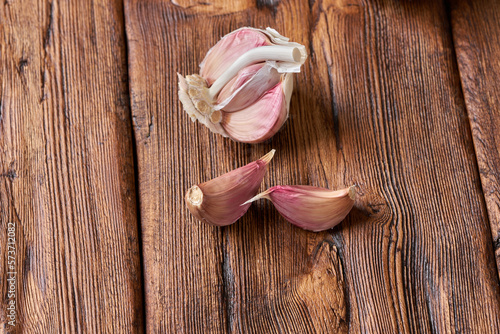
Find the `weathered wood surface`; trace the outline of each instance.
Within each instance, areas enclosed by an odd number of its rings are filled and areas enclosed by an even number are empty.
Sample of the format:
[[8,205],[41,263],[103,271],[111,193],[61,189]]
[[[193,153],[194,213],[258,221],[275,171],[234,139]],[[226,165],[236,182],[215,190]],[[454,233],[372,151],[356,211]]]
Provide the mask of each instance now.
[[[162,5],[161,1],[154,3],[140,1],[136,3],[125,2],[125,9],[129,55],[129,69],[132,118],[136,141],[138,190],[142,236],[143,265],[144,271],[145,310],[149,332],[162,333],[199,333],[203,332],[220,333],[226,330],[226,314],[222,276],[224,256],[222,231],[202,224],[193,224],[183,202],[184,191],[190,186],[191,179],[195,179],[202,174],[206,177],[213,177],[218,170],[208,168],[212,162],[219,168],[229,170],[233,165],[210,157],[224,151],[214,145],[211,152],[206,150],[209,144],[215,145],[206,132],[198,136],[182,130],[188,128],[194,132],[194,127],[186,122],[184,115],[179,112],[177,104],[177,87],[175,70],[184,66],[176,41],[175,30],[158,11]],[[195,61],[193,53],[185,51],[181,54]],[[164,2],[170,8],[171,4]]]
[[[125,0],[125,10],[121,1],[29,1],[5,1],[0,4],[0,307],[0,332],[176,332],[199,333],[454,332],[500,333],[499,246],[499,196],[498,94],[500,6],[492,1],[431,2],[353,1],[265,1]],[[307,46],[310,57],[296,78],[290,118],[277,136],[262,145],[244,145],[214,135],[201,125],[191,123],[178,101],[176,72],[194,74],[208,49],[224,34],[243,26],[272,27]],[[278,184],[306,184],[334,188],[358,184],[358,196],[354,210],[339,227],[324,233],[305,232],[288,224],[267,202],[257,202],[237,224],[224,228],[207,227],[191,217],[182,199],[187,188],[257,159],[272,148],[278,149],[261,189]],[[16,328],[8,327],[8,226],[16,225]],[[141,226],[144,273],[141,273],[138,219]],[[134,183],[134,146],[137,154],[137,190]],[[127,70],[124,14],[129,48]]]
[[16,326],[12,332],[25,333],[116,333],[134,333],[143,331],[142,292],[138,231],[137,224],[132,138],[128,90],[126,49],[122,3],[118,1],[31,1],[1,1],[0,6],[0,294],[0,333],[11,332],[11,327],[7,323],[7,270],[7,225],[14,222],[16,228]]
[[500,1],[461,1],[451,2],[451,15],[452,31],[463,90],[471,127],[483,190],[488,210],[489,218],[496,257],[497,269],[500,269],[500,97],[499,93],[500,77],[500,19]]
[[[214,1],[209,3],[179,0],[173,2],[126,0],[125,9],[129,54],[129,69],[133,122],[137,149],[139,197],[143,247],[147,331],[152,332],[368,332],[500,332],[500,291],[490,232],[454,50],[446,8],[443,2],[341,1]],[[290,118],[280,133],[264,145],[239,144],[210,133],[204,126],[191,123],[178,102],[176,73],[195,73],[206,52],[220,37],[234,29],[244,26],[271,27],[307,46],[310,55],[303,72],[296,77]],[[193,184],[205,181],[260,157],[271,148],[278,149],[262,188],[278,184],[305,184],[335,188],[357,183],[359,193],[354,210],[340,226],[326,233],[310,233],[291,226],[279,216],[269,203],[257,203],[237,224],[223,229],[204,225],[192,219],[183,202],[184,192]]]

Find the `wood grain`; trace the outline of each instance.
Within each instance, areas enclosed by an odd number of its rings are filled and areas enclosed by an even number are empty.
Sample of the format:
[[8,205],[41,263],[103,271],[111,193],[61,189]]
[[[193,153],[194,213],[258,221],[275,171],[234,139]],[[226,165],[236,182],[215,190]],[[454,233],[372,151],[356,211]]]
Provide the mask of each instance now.
[[500,3],[496,1],[457,1],[451,3],[450,14],[453,37],[462,86],[473,137],[482,186],[487,206],[497,266],[500,275],[500,133],[500,99],[498,92],[500,73],[500,64],[498,60],[500,56]]
[[[376,332],[498,332],[500,328],[500,294],[489,229],[445,6],[443,2],[335,1],[238,2],[237,9],[231,0],[210,2],[211,9],[198,9],[204,4],[180,6],[175,2],[126,0],[125,7],[128,44],[131,95],[137,151],[141,225],[144,245],[146,322],[147,332],[239,332],[243,333]],[[307,46],[310,56],[302,73],[296,76],[290,119],[271,141],[257,145],[238,144],[212,134],[200,124],[190,122],[177,99],[177,74],[195,73],[206,52],[226,33],[246,25],[260,27],[272,26],[288,37]],[[267,202],[257,202],[239,222],[225,229],[203,225],[190,216],[182,200],[187,188],[257,159],[272,148],[278,149],[262,188],[280,184],[305,184],[334,188],[355,184],[359,187],[356,207],[341,226],[325,233],[311,233],[289,225]]]
[[[31,1],[2,1],[0,5],[0,174],[0,289],[2,298],[0,304],[0,332],[37,333],[63,332],[68,333],[134,333],[143,331],[141,270],[138,237],[131,125],[127,80],[126,48],[122,5],[120,1]],[[7,323],[7,227],[10,222],[16,224],[16,296],[17,324],[13,329]]]
[[[158,333],[203,333],[220,333],[226,330],[226,315],[223,291],[223,252],[221,244],[222,235],[220,230],[193,222],[183,202],[184,191],[194,183],[199,183],[199,176],[212,177],[220,170],[207,168],[212,160],[209,155],[217,153],[202,150],[209,145],[207,133],[199,137],[183,131],[189,125],[177,105],[177,94],[176,71],[184,71],[183,57],[191,57],[191,51],[185,50],[181,53],[179,49],[191,47],[176,36],[175,27],[166,24],[180,19],[177,5],[164,2],[139,2],[125,2],[126,25],[129,53],[129,69],[131,102],[137,154],[138,186],[142,234],[146,319],[147,331]],[[163,6],[173,9],[168,11],[162,10]]]
[[342,231],[342,252],[349,290],[351,330],[365,332],[498,332],[500,324],[499,292],[485,209],[468,125],[445,7],[443,3],[429,1],[407,2],[374,1],[344,8],[323,3],[325,26],[319,25],[317,45],[321,45],[319,36],[330,36],[325,47],[314,53],[332,66],[329,75],[333,105],[338,112],[340,151],[347,167],[345,177],[361,185],[357,211],[352,212],[348,227]]

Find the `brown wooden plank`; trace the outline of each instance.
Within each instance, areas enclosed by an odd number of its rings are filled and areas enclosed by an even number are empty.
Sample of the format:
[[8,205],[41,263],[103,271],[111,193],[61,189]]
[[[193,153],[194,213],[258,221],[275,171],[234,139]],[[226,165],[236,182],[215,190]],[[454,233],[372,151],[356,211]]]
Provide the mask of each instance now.
[[[143,332],[141,273],[137,221],[131,125],[128,91],[126,50],[122,3],[118,1],[59,1],[31,0],[27,1],[1,1],[0,6],[0,256],[0,289],[2,298],[0,304],[0,332],[53,333]],[[13,330],[8,324],[8,280],[10,270],[16,272],[16,325]],[[8,224],[15,224],[15,271],[8,268]]]
[[477,157],[482,187],[486,202],[496,258],[497,268],[500,274],[500,136],[500,97],[497,90],[500,85],[500,64],[498,60],[500,56],[500,3],[496,1],[457,1],[451,3],[450,13],[453,38],[463,90]]
[[447,332],[474,331],[495,333],[499,331],[500,321],[498,280],[495,274],[485,210],[480,190],[472,145],[444,7],[443,3],[428,1],[408,2],[375,1],[352,6],[350,2],[318,6],[319,22],[314,45],[323,46],[314,54],[331,66],[329,77],[334,114],[338,114],[339,141],[337,146],[345,167],[345,178],[360,185],[359,209],[353,212],[348,227],[343,226],[341,252],[348,284],[351,330],[366,332]]
[[[222,277],[223,261],[220,230],[193,222],[183,200],[184,192],[193,184],[216,175],[225,166],[217,159],[213,159],[214,164],[221,163],[215,168],[209,167],[212,162],[210,155],[218,155],[219,148],[212,146],[213,151],[208,152],[209,145],[216,145],[205,131],[199,137],[183,130],[188,126],[193,129],[177,106],[177,80],[176,71],[187,71],[186,65],[196,62],[192,53],[194,47],[183,40],[184,35],[178,36],[173,23],[180,21],[182,13],[171,2],[125,1],[125,10],[129,55],[129,67],[131,102],[137,152],[138,183],[143,248],[143,259],[147,331],[158,333],[199,333],[203,332],[220,333],[226,330],[226,317]],[[182,63],[185,57],[193,57],[191,62]],[[227,165],[226,171],[233,169]]]
[[330,55],[332,64],[333,100],[339,114],[339,128],[344,130],[340,145],[348,167],[346,175],[360,184],[362,207],[353,214],[350,226],[343,233],[346,280],[354,283],[350,295],[352,329],[371,332],[448,332],[473,331],[494,333],[499,331],[500,321],[498,280],[495,274],[486,215],[478,180],[478,174],[455,62],[452,43],[443,3],[428,1],[398,3],[387,1],[378,1],[358,6],[339,7],[328,16],[331,53],[324,52],[326,63]]
[[[137,147],[146,286],[147,322],[148,331],[172,330],[257,333],[268,332],[430,332],[465,331],[499,332],[500,324],[500,296],[487,221],[450,34],[443,2],[421,1],[401,4],[388,1],[329,1],[245,2],[145,1],[129,0],[126,5],[132,103]],[[260,27],[272,26],[285,35],[308,46],[310,55],[303,72],[296,76],[291,116],[281,132],[267,143],[256,145],[239,144],[212,134],[200,124],[191,123],[177,99],[177,73],[195,73],[206,52],[224,34],[245,25]],[[191,185],[205,181],[258,158],[272,148],[278,149],[262,188],[280,184],[305,184],[337,188],[357,183],[359,192],[356,207],[343,224],[327,233],[309,233],[289,225],[267,202],[256,203],[238,223],[225,229],[206,226],[191,218],[183,202],[183,194]]]

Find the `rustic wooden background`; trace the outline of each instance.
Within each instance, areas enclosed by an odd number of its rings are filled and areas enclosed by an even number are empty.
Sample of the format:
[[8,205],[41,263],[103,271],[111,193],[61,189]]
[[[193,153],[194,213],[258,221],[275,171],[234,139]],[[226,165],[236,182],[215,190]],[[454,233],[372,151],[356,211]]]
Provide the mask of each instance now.
[[[1,333],[229,333],[409,333],[500,333],[500,94],[500,2],[492,0],[469,1],[247,0],[123,0],[93,1],[7,0],[0,3],[0,327]],[[255,145],[236,143],[211,133],[203,126],[191,122],[178,101],[176,73],[194,74],[207,51],[223,35],[242,26],[271,27],[307,47],[309,57],[301,73],[296,76],[289,120],[278,134],[266,143]],[[272,148],[277,150],[261,189],[278,184],[305,184],[332,188],[359,185],[355,207],[343,223],[328,232],[308,233],[287,223],[268,202],[259,202],[235,225],[218,229],[195,221],[182,201],[187,188],[257,159]],[[16,224],[16,327],[8,326],[8,269],[7,224]]]

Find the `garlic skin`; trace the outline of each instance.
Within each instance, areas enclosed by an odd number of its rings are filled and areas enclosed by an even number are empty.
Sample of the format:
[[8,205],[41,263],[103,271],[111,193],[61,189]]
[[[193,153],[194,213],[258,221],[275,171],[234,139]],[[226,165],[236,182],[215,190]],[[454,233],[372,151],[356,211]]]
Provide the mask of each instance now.
[[244,27],[227,34],[215,46],[211,48],[200,65],[200,74],[195,74],[184,77],[179,74],[179,97],[184,109],[193,121],[197,120],[206,126],[213,132],[240,142],[251,143],[259,143],[271,138],[281,127],[288,117],[291,96],[293,91],[293,73],[300,72],[301,65],[305,62],[307,55],[305,46],[290,41],[270,27],[265,30]]
[[317,232],[327,230],[338,224],[345,218],[352,208],[354,204],[355,192],[354,186],[340,190],[334,191],[328,189],[309,186],[299,186],[275,186],[261,193],[244,203],[247,204],[262,198],[270,200],[283,217],[293,224],[304,229]]
[[249,199],[257,193],[266,172],[267,166],[274,155],[275,151],[274,149],[261,158],[244,166],[227,173],[209,181],[192,187],[188,190],[185,197],[185,201],[191,213],[201,221],[214,225],[220,226],[224,226],[232,224],[245,214],[251,203],[245,204],[243,203]]
[[[283,88],[284,83],[280,83],[265,93],[260,99],[250,106],[238,112],[233,112],[225,114],[221,123],[227,134],[233,139],[241,142],[250,143],[257,143],[262,142],[270,138],[276,134],[282,126],[288,117],[288,102],[289,98]],[[291,74],[285,74],[285,81],[293,82]],[[287,91],[291,94],[291,89]]]

